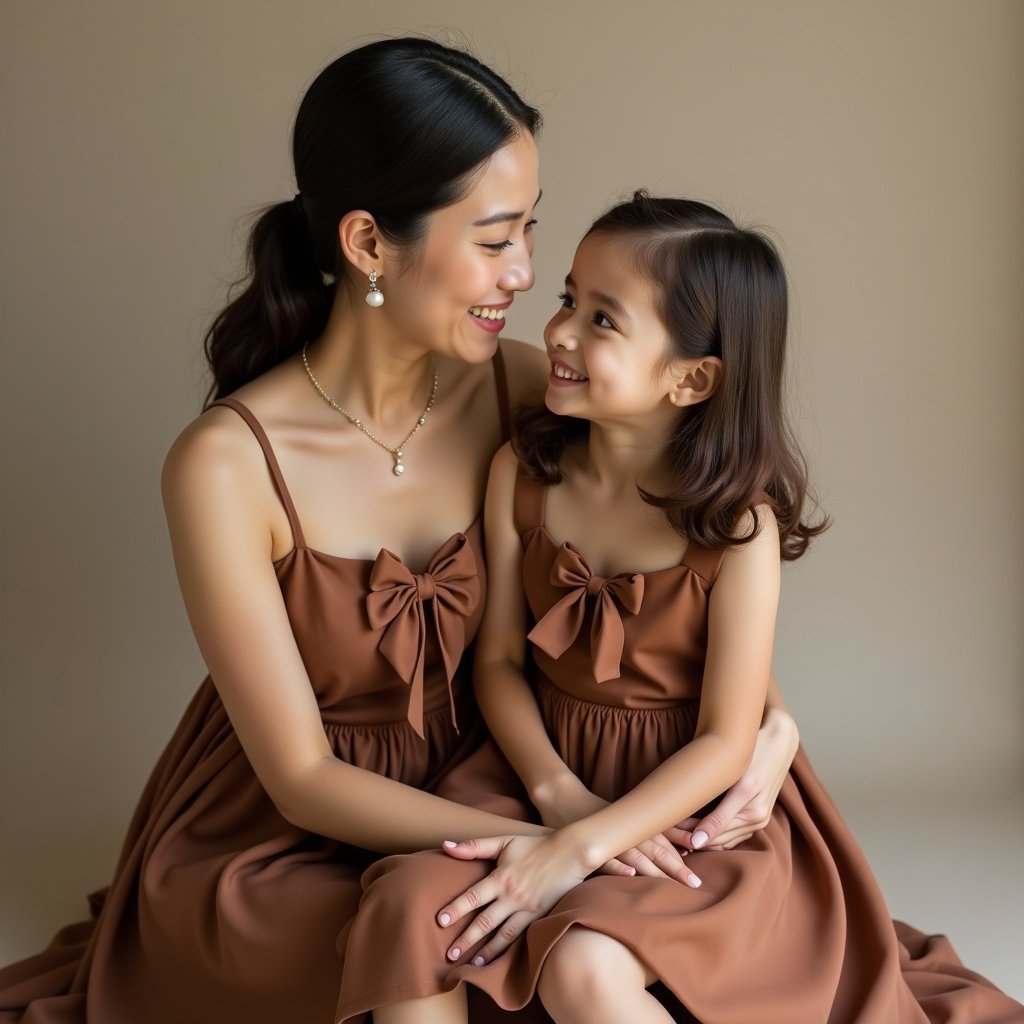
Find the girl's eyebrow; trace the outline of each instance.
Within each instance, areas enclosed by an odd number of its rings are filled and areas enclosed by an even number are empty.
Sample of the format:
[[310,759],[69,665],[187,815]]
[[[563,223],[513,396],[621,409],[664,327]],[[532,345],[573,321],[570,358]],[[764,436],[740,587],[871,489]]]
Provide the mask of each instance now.
[[[624,306],[617,300],[611,296],[599,291],[588,289],[587,296],[595,301],[599,304],[607,306],[619,317],[627,320],[631,319]],[[565,283],[566,287],[576,288],[576,284],[571,275],[567,274],[565,278]]]
[[[474,221],[472,226],[479,227],[484,227],[499,223],[516,221],[525,215],[525,211],[517,212],[498,212],[480,220]],[[543,193],[541,189],[534,203],[534,208],[539,203]]]

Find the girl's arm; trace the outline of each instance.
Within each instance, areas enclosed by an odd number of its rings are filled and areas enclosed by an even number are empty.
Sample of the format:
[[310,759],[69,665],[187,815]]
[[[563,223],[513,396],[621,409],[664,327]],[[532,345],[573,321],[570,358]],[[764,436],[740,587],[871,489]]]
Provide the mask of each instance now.
[[[607,804],[590,792],[567,767],[551,743],[532,690],[524,675],[527,623],[527,611],[521,583],[522,546],[513,515],[515,485],[518,463],[508,444],[498,451],[492,463],[486,496],[484,525],[487,542],[488,594],[476,650],[475,685],[478,702],[494,738],[523,783],[546,826],[559,827],[587,816]],[[692,885],[699,883],[669,839],[653,833],[610,854],[598,867],[617,874],[668,875]]]
[[720,794],[740,778],[750,762],[764,710],[770,669],[780,582],[779,538],[776,521],[766,505],[758,508],[762,527],[755,541],[728,551],[710,597],[708,643],[698,722],[694,739],[664,762],[631,791],[601,811],[563,830],[571,835],[584,865],[590,867],[653,831],[666,829]]
[[245,425],[230,411],[211,410],[188,428],[174,444],[164,465],[162,487],[176,567],[187,611],[200,648],[235,731],[260,781],[281,814],[297,827],[370,849],[388,852],[412,851],[434,846],[451,837],[542,833],[545,829],[449,802],[337,759],[329,746],[313,690],[294,638],[271,559],[270,503],[277,501],[259,449]]
[[757,737],[753,758],[740,780],[726,791],[710,813],[701,818],[692,817],[680,823],[679,829],[689,834],[688,842],[693,848],[730,849],[744,842],[768,824],[780,791],[799,747],[799,733],[796,723],[783,701],[773,675],[769,681],[765,712]]
[[708,644],[696,738],[670,757],[629,793],[597,812],[544,838],[520,837],[473,840],[449,851],[459,858],[498,857],[500,867],[439,911],[438,922],[458,932],[476,907],[489,905],[485,914],[473,919],[448,949],[452,959],[497,929],[477,959],[483,963],[502,952],[525,928],[604,861],[648,836],[666,829],[735,783],[749,764],[764,709],[769,676],[779,590],[780,560],[777,524],[770,510],[760,507],[761,530],[756,540],[727,553],[710,599]]
[[[731,849],[767,825],[779,793],[799,746],[799,734],[795,721],[785,704],[775,678],[770,676],[765,710],[752,760],[740,779],[724,794],[712,812],[701,819],[691,818],[679,824],[687,836],[692,832],[698,847]],[[504,337],[500,342],[506,363],[513,404],[536,399],[544,393],[549,366],[546,353],[536,346]],[[576,803],[578,782],[568,778],[553,789],[545,783],[535,795],[535,802],[543,814],[545,807],[564,809]],[[552,816],[551,824],[560,825]]]

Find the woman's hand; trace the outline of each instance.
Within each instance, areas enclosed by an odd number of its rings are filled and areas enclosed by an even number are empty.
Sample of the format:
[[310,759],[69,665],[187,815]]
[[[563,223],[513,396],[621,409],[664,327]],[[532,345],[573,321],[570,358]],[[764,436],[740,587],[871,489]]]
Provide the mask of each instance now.
[[552,908],[559,899],[582,881],[589,873],[580,851],[559,832],[545,836],[505,836],[443,844],[446,853],[460,860],[495,859],[498,866],[486,877],[439,911],[437,922],[446,929],[470,923],[452,943],[447,953],[450,960],[458,960],[466,950],[493,933],[491,940],[472,960],[477,967],[497,957],[535,920]]
[[693,849],[730,849],[745,841],[768,824],[779,793],[799,746],[799,733],[793,717],[779,708],[769,708],[757,736],[754,753],[749,767],[739,781],[726,791],[713,811],[703,818],[689,818],[677,827],[684,833],[681,840],[675,830],[669,830],[675,842],[688,842]]
[[[689,831],[671,829],[624,852],[601,866],[599,873],[623,876],[643,875],[651,877],[669,877],[695,888],[701,884],[701,879],[683,862],[690,839]],[[544,825],[557,829],[574,823],[606,807],[609,803],[588,790],[575,775],[567,774],[533,795],[534,802],[540,812]]]

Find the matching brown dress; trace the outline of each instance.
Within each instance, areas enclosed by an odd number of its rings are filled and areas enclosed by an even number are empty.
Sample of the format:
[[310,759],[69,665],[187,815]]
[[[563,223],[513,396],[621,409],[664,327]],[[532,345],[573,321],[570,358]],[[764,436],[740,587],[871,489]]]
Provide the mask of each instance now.
[[[492,863],[457,861],[437,851],[379,859],[364,876],[365,897],[349,928],[338,1015],[343,1022],[375,1006],[445,991],[463,980],[511,1010],[533,998],[546,956],[572,926],[591,928],[620,940],[655,970],[679,1019],[714,1024],[992,1024],[1024,1021],[1024,1008],[960,964],[947,941],[892,922],[864,857],[800,751],[767,828],[734,850],[693,852],[688,861],[704,882],[697,891],[669,879],[594,875],[572,890],[493,962],[476,968],[470,962],[483,943],[466,951],[456,966],[446,962],[445,951],[459,934],[434,923],[440,908],[486,874]],[[543,524],[546,489],[519,472],[514,517],[523,545],[522,583],[532,619],[530,676],[550,738],[565,762],[590,790],[610,802],[628,791],[694,736],[706,648],[708,599],[724,554],[691,546],[679,566],[603,579],[592,572],[584,552],[554,539]],[[496,752],[489,746],[452,772],[441,791],[488,809],[514,814],[489,767]]]
[[[91,898],[92,920],[64,928],[44,952],[0,970],[0,1021],[47,1024],[325,1024],[386,1002],[450,988],[460,977],[474,982],[473,1022],[507,1019],[490,1000],[515,1008],[529,1001],[546,952],[573,923],[619,936],[655,967],[676,996],[706,1022],[1003,1022],[1024,1020],[1024,1009],[963,968],[944,940],[902,931],[900,944],[863,859],[801,755],[769,828],[735,852],[694,854],[704,887],[695,892],[673,882],[595,877],[574,890],[507,955],[483,969],[445,965],[446,936],[433,922],[440,906],[488,869],[433,853],[388,858],[298,829],[283,818],[261,788],[210,679],[205,679],[159,761],[135,811],[111,886]],[[471,697],[465,653],[479,626],[485,585],[481,519],[443,544],[421,574],[384,549],[373,561],[327,555],[309,548],[273,452],[261,425],[239,401],[221,400],[249,424],[262,449],[294,534],[294,549],[276,564],[280,590],[336,756],[410,785],[521,818],[529,814],[521,789],[491,742],[480,746],[480,717]],[[706,600],[720,557],[696,551],[679,568],[605,581],[593,577],[581,552],[552,540],[543,527],[542,490],[526,485],[520,489],[518,516],[526,550],[525,580],[534,613],[538,693],[556,745],[593,791],[610,798],[624,791],[692,735],[703,654]],[[507,429],[507,394],[500,358],[494,361],[499,405]]]
[[[333,1020],[343,963],[336,940],[360,902],[360,874],[379,855],[298,829],[281,816],[258,781],[211,681],[207,677],[194,697],[142,794],[110,887],[90,898],[93,920],[65,927],[44,952],[0,970],[0,1020],[42,1024],[329,1024]],[[327,555],[306,546],[300,522],[267,436],[250,410],[230,397],[215,403],[236,410],[259,441],[294,534],[294,549],[275,565],[290,622],[321,711],[325,731],[336,757],[426,791],[481,740],[482,728],[462,656],[480,625],[485,584],[481,518],[442,544],[423,573],[413,573],[387,549],[368,560]],[[495,362],[499,407],[508,413],[503,367]]]

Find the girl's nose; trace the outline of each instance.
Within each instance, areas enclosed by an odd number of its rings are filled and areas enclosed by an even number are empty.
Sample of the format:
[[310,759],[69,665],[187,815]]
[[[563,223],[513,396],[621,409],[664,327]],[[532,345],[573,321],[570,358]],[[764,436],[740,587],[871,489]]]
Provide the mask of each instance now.
[[577,340],[568,318],[562,319],[560,323],[557,317],[547,325],[543,335],[549,346],[560,348],[564,350],[574,350],[577,345]]

